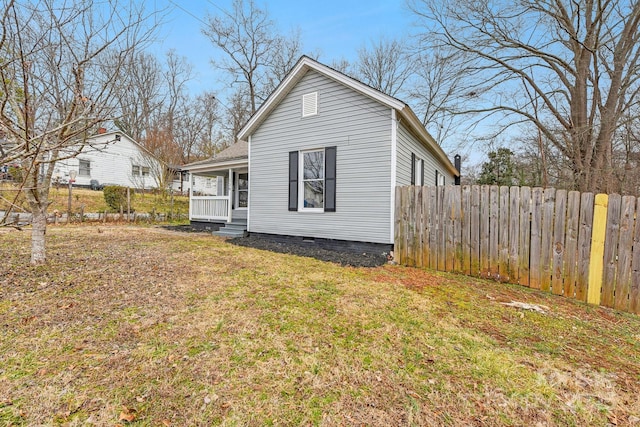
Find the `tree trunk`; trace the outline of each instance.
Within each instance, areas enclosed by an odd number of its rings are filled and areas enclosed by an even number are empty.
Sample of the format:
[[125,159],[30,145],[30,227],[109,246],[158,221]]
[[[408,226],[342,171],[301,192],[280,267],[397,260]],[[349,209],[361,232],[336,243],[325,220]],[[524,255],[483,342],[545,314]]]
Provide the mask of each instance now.
[[31,256],[31,265],[40,265],[46,263],[46,257],[45,238],[47,222],[46,209],[38,205],[32,205],[32,237],[31,241],[32,245]]

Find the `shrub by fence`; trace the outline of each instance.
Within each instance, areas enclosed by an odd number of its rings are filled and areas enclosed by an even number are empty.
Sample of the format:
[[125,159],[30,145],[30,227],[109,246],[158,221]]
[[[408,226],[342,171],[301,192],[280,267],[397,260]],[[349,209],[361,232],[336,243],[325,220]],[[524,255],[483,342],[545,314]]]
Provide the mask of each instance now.
[[521,187],[474,186],[417,187],[410,186],[396,188],[395,243],[395,257],[401,264],[489,278],[539,289],[579,300],[640,314],[640,197],[584,193],[563,190]]

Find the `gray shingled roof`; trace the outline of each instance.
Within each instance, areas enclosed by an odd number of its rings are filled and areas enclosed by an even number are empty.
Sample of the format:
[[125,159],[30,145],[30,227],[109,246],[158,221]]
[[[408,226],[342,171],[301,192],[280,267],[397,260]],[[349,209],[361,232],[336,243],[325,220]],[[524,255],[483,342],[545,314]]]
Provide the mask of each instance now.
[[208,159],[191,163],[183,166],[184,167],[209,164],[213,165],[231,160],[239,159],[248,158],[248,142],[240,140],[234,144],[218,153],[213,157]]

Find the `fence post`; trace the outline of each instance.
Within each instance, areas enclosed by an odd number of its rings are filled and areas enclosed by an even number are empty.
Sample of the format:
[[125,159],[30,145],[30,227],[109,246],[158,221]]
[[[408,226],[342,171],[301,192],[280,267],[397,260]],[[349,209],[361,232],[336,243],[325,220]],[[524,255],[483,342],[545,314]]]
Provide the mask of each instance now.
[[589,269],[587,297],[587,302],[591,304],[599,304],[601,299],[601,292],[603,276],[604,248],[606,229],[608,198],[607,194],[596,194],[595,201],[593,223],[591,243],[591,249]]

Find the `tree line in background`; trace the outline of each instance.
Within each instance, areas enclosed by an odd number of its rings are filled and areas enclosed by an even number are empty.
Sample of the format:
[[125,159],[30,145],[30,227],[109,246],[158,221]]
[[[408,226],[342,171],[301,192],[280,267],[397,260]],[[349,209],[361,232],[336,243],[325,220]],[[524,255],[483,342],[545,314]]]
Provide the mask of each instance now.
[[[479,169],[462,172],[480,182],[553,186],[571,189],[640,194],[640,115],[638,110],[640,97],[640,2],[614,1],[519,0],[515,1],[433,0],[406,0],[417,25],[403,38],[374,40],[360,49],[354,62],[336,58],[328,65],[411,105],[433,137],[450,152],[484,151],[489,157]],[[56,161],[76,156],[98,128],[111,123],[146,147],[147,151],[168,165],[179,165],[209,157],[235,141],[235,135],[304,53],[317,59],[322,53],[304,51],[299,30],[282,32],[267,11],[250,0],[234,0],[230,9],[204,18],[201,30],[217,51],[211,80],[223,82],[217,91],[189,92],[188,85],[195,77],[191,64],[175,50],[158,57],[149,52],[166,11],[148,11],[142,4],[125,0],[107,0],[103,2],[43,0],[32,2],[2,0],[0,46],[0,164],[18,163],[23,177],[22,187],[33,213],[34,238],[32,262],[43,262],[48,194]]]

